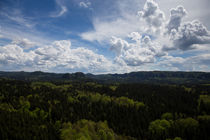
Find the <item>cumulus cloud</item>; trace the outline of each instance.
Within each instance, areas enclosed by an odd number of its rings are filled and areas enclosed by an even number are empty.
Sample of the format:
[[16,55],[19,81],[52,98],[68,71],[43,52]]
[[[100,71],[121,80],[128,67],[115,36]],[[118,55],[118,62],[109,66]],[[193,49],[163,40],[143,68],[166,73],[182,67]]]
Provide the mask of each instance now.
[[[187,15],[187,11],[185,10],[183,6],[178,6],[170,10],[170,17],[167,22],[164,17],[164,13],[160,10],[158,4],[151,0],[147,0],[143,9],[143,10],[138,12],[138,14],[141,18],[140,22],[144,20],[147,24],[143,26],[147,29],[139,32],[133,32],[128,35],[130,41],[121,38],[113,37],[110,42],[110,49],[116,53],[115,62],[123,66],[138,68],[144,65],[152,64],[157,67],[166,69],[171,67],[171,70],[196,70],[200,69],[209,68],[207,62],[209,62],[209,54],[191,56],[186,58],[180,57],[174,57],[168,52],[171,50],[177,50],[177,49],[185,51],[193,49],[198,49],[198,51],[202,44],[210,44],[210,33],[206,27],[199,21],[195,20],[191,22],[183,22],[183,18]],[[152,31],[159,32],[159,34],[153,34],[153,32],[147,32]]]
[[120,38],[113,37],[111,40],[111,50],[113,50],[117,55],[115,59],[116,62],[121,64],[125,64],[129,66],[139,66],[148,63],[154,63],[156,59],[156,57],[160,57],[166,55],[166,53],[162,51],[162,47],[159,44],[159,43],[152,41],[150,37],[148,36],[141,36],[138,32],[134,32],[129,35],[130,39],[136,41],[133,43],[129,43],[126,41]]
[[[0,62],[2,68],[3,66],[7,70],[10,68],[13,70],[20,67],[23,68],[21,69],[26,68],[34,70],[38,69],[45,70],[50,71],[48,70],[55,71],[59,69],[64,72],[69,71],[78,71],[78,70],[90,72],[107,72],[111,68],[112,62],[111,62],[102,55],[96,53],[91,50],[81,47],[73,49],[71,47],[71,42],[68,40],[61,40],[59,41],[54,41],[51,45],[43,46],[39,46],[38,48],[28,51],[24,51],[24,49],[20,46],[16,44],[11,44],[4,46],[3,45],[0,49]],[[15,67],[11,68],[11,66]]]
[[89,8],[91,6],[91,2],[87,1],[81,1],[79,4],[80,7],[85,8]]
[[[42,70],[58,72],[70,72],[79,71],[99,73],[116,72],[127,72],[137,70],[154,70],[154,68],[159,68],[165,70],[195,70],[204,69],[209,70],[210,57],[208,53],[204,54],[197,54],[196,50],[191,54],[191,56],[183,54],[192,49],[196,49],[198,52],[200,47],[210,43],[210,34],[207,28],[199,21],[186,22],[185,18],[187,13],[183,6],[178,6],[170,10],[170,16],[168,20],[165,20],[165,14],[160,9],[157,3],[153,0],[147,0],[142,10],[136,13],[137,9],[133,10],[130,7],[131,12],[126,11],[125,9],[118,10],[112,9],[114,14],[117,11],[123,12],[116,16],[105,18],[94,17],[93,22],[93,29],[81,34],[81,37],[86,40],[102,42],[105,41],[110,40],[110,50],[115,53],[114,59],[110,60],[103,55],[101,55],[89,49],[82,47],[75,48],[71,46],[71,40],[50,41],[42,44],[49,44],[47,45],[42,45],[32,42],[36,40],[30,38],[26,39],[27,35],[22,38],[24,39],[17,39],[7,45],[0,47],[0,68],[6,70],[20,70],[26,68],[32,70]],[[57,0],[56,0],[59,10],[51,15],[53,17],[57,17],[61,16],[67,12],[67,9],[63,3]],[[89,8],[92,4],[87,1],[81,1],[78,6],[85,8]],[[126,4],[119,0],[124,6],[129,7],[127,3],[132,1],[126,1]],[[10,31],[10,33],[14,34],[14,30]],[[131,14],[134,10],[136,14]]]
[[[169,50],[181,50],[185,51],[197,48],[202,44],[206,44],[210,43],[209,32],[205,26],[201,22],[197,21],[187,22],[183,22],[183,18],[188,14],[184,7],[180,5],[170,10],[170,16],[168,20],[165,20],[165,15],[160,9],[157,3],[153,0],[147,0],[142,10],[138,12],[138,16],[140,17],[140,21],[135,19],[131,27],[129,21],[128,25],[122,18],[117,19],[114,21],[104,22],[102,23],[98,21],[94,23],[94,31],[87,32],[81,35],[83,38],[91,41],[96,40],[100,41],[112,37],[110,41],[110,50],[115,53],[114,63],[124,67],[128,69],[131,68],[139,68],[146,65],[152,64],[156,65],[159,61],[168,62],[168,67],[182,67],[183,63],[187,63],[187,60],[194,59],[196,58],[185,59],[181,57],[177,57],[175,58],[171,56]],[[139,28],[134,27],[138,24]],[[132,17],[133,20],[138,17]],[[186,66],[183,70],[188,68]],[[168,61],[173,59],[173,61]],[[127,33],[130,31],[130,34]]]
[[34,57],[34,53],[31,51],[27,53],[25,53],[23,49],[17,45],[15,44],[11,44],[1,47],[0,48],[0,62],[1,62],[0,64],[5,66],[10,65],[14,66],[14,67],[18,65],[19,66],[23,66],[28,64],[32,61]]
[[178,31],[179,26],[181,25],[182,19],[187,13],[183,6],[179,6],[176,8],[174,8],[170,10],[170,19],[167,26],[168,32],[169,34],[173,28],[174,29]]
[[110,49],[116,53],[118,55],[120,55],[124,49],[128,48],[130,44],[126,41],[120,38],[114,37],[114,35],[110,41],[111,46]]
[[12,42],[12,44],[15,44],[23,48],[24,49],[29,49],[35,46],[35,42],[33,42],[26,38],[21,38],[23,39],[17,39]]
[[149,25],[149,29],[154,28],[152,29],[156,31],[154,32],[159,32],[160,28],[164,23],[165,19],[165,15],[160,9],[157,3],[153,0],[147,0],[142,11],[139,11],[138,14],[140,18],[146,21],[147,25]]
[[173,44],[172,48],[176,49],[187,50],[194,49],[201,44],[209,44],[210,42],[210,33],[204,25],[197,20],[195,20],[195,21],[183,23],[178,29],[178,31],[177,31],[174,29],[171,30],[171,34],[170,35],[172,42],[173,40]]

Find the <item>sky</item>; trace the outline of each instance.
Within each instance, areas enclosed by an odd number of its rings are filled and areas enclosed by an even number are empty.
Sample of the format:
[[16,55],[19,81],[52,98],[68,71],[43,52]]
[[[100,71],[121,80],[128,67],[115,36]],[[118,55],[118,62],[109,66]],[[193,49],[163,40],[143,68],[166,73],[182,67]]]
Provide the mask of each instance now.
[[125,73],[133,71],[201,71],[210,72],[210,12],[209,8],[210,0],[0,0],[0,71],[38,71],[62,73],[67,73],[80,72],[97,74],[104,73]]

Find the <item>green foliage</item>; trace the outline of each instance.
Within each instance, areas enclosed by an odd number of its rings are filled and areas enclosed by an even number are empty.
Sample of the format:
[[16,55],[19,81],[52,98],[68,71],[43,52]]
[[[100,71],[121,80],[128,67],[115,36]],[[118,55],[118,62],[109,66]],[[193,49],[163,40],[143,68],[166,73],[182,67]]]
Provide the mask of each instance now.
[[165,139],[168,140],[182,140],[182,138],[178,137],[173,138],[175,139]]
[[106,122],[100,122],[96,123],[92,121],[85,120],[81,120],[72,125],[69,121],[69,123],[65,123],[64,122],[63,127],[61,130],[61,139],[64,140],[127,140],[130,138],[126,137],[119,136],[112,131],[108,126]]
[[43,86],[50,88],[54,88],[53,89],[57,87],[55,84],[48,82],[33,82],[31,85],[32,88],[33,86],[33,89],[39,89]]
[[0,110],[9,111],[9,112],[16,111],[12,105],[10,104],[5,103],[1,103],[0,106]]
[[111,97],[106,95],[102,95],[98,93],[93,94],[91,93],[84,93],[80,91],[79,92],[78,96],[75,97],[77,98],[70,97],[72,96],[68,97],[68,101],[71,103],[78,101],[84,100],[88,101],[92,103],[97,103],[99,102],[103,104],[108,104],[113,103],[117,105],[117,106],[124,107],[134,107],[138,109],[142,107],[145,107],[144,103],[136,101],[133,100],[128,98],[129,97]]
[[21,106],[19,110],[23,112],[29,112],[30,106],[30,102],[22,96],[19,98],[20,106]]
[[163,138],[167,138],[169,130],[171,127],[171,123],[169,121],[165,120],[156,120],[152,122],[149,124],[149,131],[150,133],[152,138],[155,139],[153,138],[158,139]]
[[209,114],[210,112],[210,95],[200,95],[199,102],[199,108],[200,112],[202,112],[204,114]]
[[176,123],[180,129],[189,130],[187,129],[192,130],[196,130],[197,129],[199,125],[198,121],[192,118],[186,118],[184,119],[180,119],[176,121]]
[[171,113],[164,113],[163,115],[162,113],[161,119],[169,120],[173,120],[173,114]]
[[210,115],[201,115],[203,116],[198,116],[198,120],[201,121],[209,122],[210,124]]
[[196,120],[192,118],[187,118],[183,119],[179,119],[175,121],[175,128],[174,128],[175,130],[173,131],[177,132],[178,136],[185,138],[183,137],[185,137],[189,139],[196,139],[196,133],[198,130],[199,126],[199,122]]
[[[143,139],[162,140],[167,138],[175,139],[198,140],[196,139],[208,140],[210,136],[209,132],[210,128],[208,105],[209,100],[210,86],[204,85],[162,85],[140,84],[102,84],[93,82],[77,81],[79,82],[59,81],[38,82],[10,80],[3,78],[0,82],[0,139],[26,140],[31,139],[35,140],[40,139],[51,140],[64,138],[68,139],[69,134],[74,139],[112,139],[116,140],[131,139]],[[76,79],[85,76],[78,73],[72,77]],[[42,75],[44,73],[37,73]],[[118,85],[113,87],[113,85]]]
[[183,140],[179,137],[175,137],[174,140]]
[[110,89],[114,91],[117,89],[117,86],[113,85],[111,87],[110,85]]
[[210,124],[210,115],[201,115],[197,117],[199,122],[200,135],[199,136],[200,139],[209,139]]

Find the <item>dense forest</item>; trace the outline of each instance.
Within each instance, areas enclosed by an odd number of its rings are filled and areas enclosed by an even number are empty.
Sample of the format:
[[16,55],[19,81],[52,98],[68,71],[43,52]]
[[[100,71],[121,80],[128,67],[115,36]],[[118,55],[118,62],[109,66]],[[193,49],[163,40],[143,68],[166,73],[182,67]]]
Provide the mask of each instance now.
[[[210,136],[210,78],[209,73],[191,73],[157,72],[133,73],[121,75],[95,75],[79,73],[71,74],[55,74],[50,77],[48,73],[37,72],[33,73],[6,73],[0,72],[0,139],[3,140],[55,140],[149,140],[209,140]],[[120,83],[120,78],[125,81]]]
[[94,75],[89,73],[85,74],[81,72],[71,73],[63,73],[65,74],[59,73],[48,73],[39,71],[31,72],[26,72],[22,71],[18,72],[6,72],[0,71],[0,78],[7,78],[19,80],[32,81],[63,81],[82,82],[80,81],[87,82],[95,82],[103,84],[120,83],[120,84],[135,83],[157,84],[179,84],[177,85],[184,84],[209,84],[210,78],[210,72],[177,72],[161,71],[157,71],[147,72],[149,71],[134,72],[122,74],[102,74]]

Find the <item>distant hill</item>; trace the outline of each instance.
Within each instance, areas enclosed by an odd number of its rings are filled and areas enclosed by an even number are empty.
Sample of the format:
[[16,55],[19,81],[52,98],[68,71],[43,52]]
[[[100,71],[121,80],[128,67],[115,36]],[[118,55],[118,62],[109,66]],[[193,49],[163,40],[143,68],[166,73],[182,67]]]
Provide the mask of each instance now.
[[84,82],[89,82],[110,83],[144,83],[165,84],[209,84],[210,82],[210,73],[206,72],[177,72],[161,71],[157,71],[143,72],[145,71],[138,72],[134,72],[122,74],[102,74],[98,75],[90,74],[85,74],[81,72],[60,74],[58,73],[48,73],[39,71],[33,72],[2,72],[4,71],[0,72],[0,78],[4,78],[20,80],[35,81],[61,81]]

